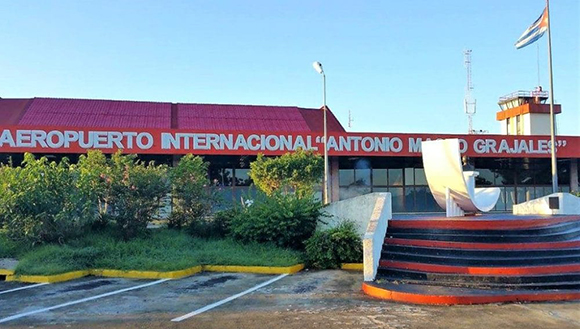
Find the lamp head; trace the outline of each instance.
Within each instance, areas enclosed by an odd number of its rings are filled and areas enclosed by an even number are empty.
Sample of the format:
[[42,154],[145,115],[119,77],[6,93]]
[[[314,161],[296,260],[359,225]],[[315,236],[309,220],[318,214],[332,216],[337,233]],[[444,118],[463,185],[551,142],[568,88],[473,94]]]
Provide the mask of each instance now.
[[314,69],[320,74],[324,74],[324,71],[321,63],[317,61],[316,60],[313,64]]

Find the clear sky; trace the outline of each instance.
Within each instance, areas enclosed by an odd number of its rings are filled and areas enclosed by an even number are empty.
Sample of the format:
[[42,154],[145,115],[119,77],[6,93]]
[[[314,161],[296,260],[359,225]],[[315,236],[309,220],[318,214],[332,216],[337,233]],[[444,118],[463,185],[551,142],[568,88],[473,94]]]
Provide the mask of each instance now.
[[[375,1],[184,1],[81,1],[50,1],[0,0],[0,97],[60,97],[205,103],[291,105],[312,108],[320,107],[322,102],[321,78],[312,67],[312,61],[321,61],[327,75],[327,103],[346,128],[349,109],[354,119],[351,130],[375,132],[422,132],[463,133],[467,131],[467,119],[463,112],[466,72],[463,63],[463,49],[472,49],[474,95],[477,100],[474,128],[499,133],[499,125],[495,120],[498,97],[516,90],[531,90],[538,84],[537,53],[539,49],[541,86],[548,90],[547,34],[535,44],[516,51],[514,44],[518,37],[542,12],[546,2],[539,0],[443,0]],[[557,117],[559,134],[580,135],[580,0],[552,0],[551,5],[555,100],[563,105],[563,113]]]

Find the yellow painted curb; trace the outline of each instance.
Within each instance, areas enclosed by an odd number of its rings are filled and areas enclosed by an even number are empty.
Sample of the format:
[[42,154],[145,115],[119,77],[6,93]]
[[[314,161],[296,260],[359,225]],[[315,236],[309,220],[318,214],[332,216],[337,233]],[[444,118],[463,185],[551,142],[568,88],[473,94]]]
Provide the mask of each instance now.
[[138,279],[164,279],[162,278],[173,279],[180,278],[192,275],[198,273],[202,271],[202,266],[198,265],[187,269],[181,270],[164,272],[152,271],[121,270],[100,269],[90,270],[91,275],[107,277],[129,278]]
[[200,265],[182,270],[164,272],[152,271],[140,271],[132,270],[126,271],[122,270],[96,269],[63,273],[63,274],[45,276],[39,275],[20,275],[6,274],[6,281],[16,281],[30,283],[53,283],[71,280],[90,275],[106,277],[128,278],[137,279],[176,279],[192,275],[202,271],[223,272],[237,272],[263,274],[293,274],[298,272],[304,268],[304,264],[297,264],[297,265],[286,267],[247,266]]
[[16,281],[30,283],[53,283],[72,280],[86,276],[90,274],[88,270],[78,271],[64,273],[56,275],[50,275],[46,276],[38,275],[11,275],[6,277],[6,281]]
[[341,265],[341,269],[344,270],[350,270],[363,271],[363,263],[342,263]]
[[255,266],[234,266],[212,265],[204,265],[203,268],[204,271],[219,272],[234,272],[245,273],[268,274],[293,274],[298,272],[304,268],[304,264],[297,264],[297,265],[286,267],[277,267]]
[[5,269],[0,269],[0,275],[3,275],[10,276],[14,274],[14,271],[13,270]]

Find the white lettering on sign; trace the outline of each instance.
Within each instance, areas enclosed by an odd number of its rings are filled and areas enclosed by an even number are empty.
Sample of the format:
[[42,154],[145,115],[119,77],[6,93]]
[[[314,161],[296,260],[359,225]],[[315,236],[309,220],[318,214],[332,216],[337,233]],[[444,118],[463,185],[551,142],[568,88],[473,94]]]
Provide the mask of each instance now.
[[490,139],[476,139],[473,144],[473,150],[478,154],[546,154],[550,152],[550,142],[547,140],[526,140],[514,139],[512,142],[504,139],[500,140],[498,146],[496,140]]
[[0,147],[37,148],[56,149],[65,148],[69,148],[76,143],[81,149],[132,149],[135,141],[139,149],[146,150],[151,148],[154,144],[154,139],[153,135],[147,132],[138,133],[134,132],[105,131],[88,131],[90,132],[64,130],[66,131],[54,130],[47,131],[43,130],[16,130],[15,137],[10,130],[4,129],[0,135]]
[[15,147],[15,143],[11,133],[9,130],[4,130],[0,136],[0,146],[2,146],[5,144],[6,144],[10,147]]
[[71,143],[78,142],[79,138],[79,133],[75,131],[65,131],[64,134],[64,146],[65,148],[69,148]]
[[[153,140],[153,136],[149,133],[144,132],[138,134],[136,139],[137,145],[140,149],[150,149],[153,145],[154,141]],[[145,143],[144,140],[148,140]]]
[[[408,151],[411,153],[421,153],[421,142],[424,140],[421,138],[416,138],[410,137],[408,140]],[[468,148],[468,144],[466,140],[462,138],[459,139],[460,149],[460,153],[464,153],[467,152]],[[430,141],[433,139],[429,138],[426,138],[425,141]],[[435,140],[439,140],[441,138],[439,138]]]
[[390,147],[392,151],[393,152],[400,153],[403,148],[403,144],[402,140],[398,137],[393,137],[395,138],[392,138],[390,143]]
[[18,130],[16,136],[16,146],[19,147],[33,147],[30,141],[31,141],[31,131],[29,130]]
[[422,138],[413,138],[411,137],[410,136],[408,146],[409,144],[409,152],[413,153],[417,153],[421,152],[421,146]]
[[[47,143],[49,147],[54,148],[59,148],[63,146],[64,142],[64,135],[62,132],[58,131],[52,131],[47,134]],[[55,140],[56,137],[56,142]]]
[[[231,133],[209,133],[163,132],[156,134],[148,132],[126,131],[93,131],[46,129],[1,129],[0,134],[0,152],[6,152],[13,148],[31,148],[33,152],[42,149],[53,150],[72,149],[98,149],[107,150],[124,149],[136,152],[143,150],[162,151],[160,153],[204,151],[199,153],[228,151],[259,153],[260,152],[286,152],[301,149],[320,152],[324,145],[324,136],[299,135],[295,134]],[[421,137],[378,136],[374,134],[351,134],[328,137],[327,150],[339,154],[353,153],[374,155],[387,154],[421,154],[421,141],[444,138],[439,136]],[[460,152],[483,155],[548,155],[552,146],[549,139],[529,139],[518,136],[501,138],[478,135],[459,139]],[[569,143],[562,138],[557,141],[557,148],[565,148]]]
[[460,149],[460,153],[464,153],[468,151],[467,150],[468,146],[467,141],[466,141],[463,139],[459,139]]

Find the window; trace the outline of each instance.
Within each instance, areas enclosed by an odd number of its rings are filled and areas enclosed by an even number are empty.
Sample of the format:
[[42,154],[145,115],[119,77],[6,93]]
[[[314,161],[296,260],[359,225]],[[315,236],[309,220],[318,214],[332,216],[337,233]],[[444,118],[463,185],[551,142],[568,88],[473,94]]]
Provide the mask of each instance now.
[[371,184],[371,169],[355,169],[355,184],[359,186],[370,186]]
[[428,185],[426,178],[425,173],[423,168],[405,168],[405,184],[406,186],[413,185]]
[[233,184],[233,169],[229,168],[224,168],[222,173],[223,177],[223,186],[232,186]]
[[210,171],[209,176],[213,186],[232,186],[233,180],[233,169],[229,168],[210,168]]
[[428,185],[424,170],[423,168],[416,168],[414,169],[415,175],[415,185]]
[[489,169],[482,169],[476,168],[476,171],[480,172],[478,177],[476,177],[476,186],[482,185],[487,186],[493,185],[495,181],[495,174]]
[[372,185],[375,186],[385,186],[388,184],[387,173],[387,169],[373,169],[372,172],[373,177],[372,178]]
[[348,186],[353,184],[355,180],[354,177],[354,169],[340,169],[339,172],[339,186]]
[[506,209],[506,198],[505,189],[504,187],[500,187],[500,195],[498,200],[494,208],[494,210],[499,211],[505,211]]
[[388,181],[390,186],[402,186],[403,184],[403,169],[388,169]]
[[404,184],[407,186],[411,185],[415,185],[414,182],[414,168],[406,168],[404,169],[405,177]]
[[506,210],[510,211],[513,209],[513,205],[515,202],[515,187],[507,187],[505,188],[506,194]]
[[249,176],[249,169],[235,169],[235,178],[236,186],[250,186],[252,182],[251,178]]
[[401,187],[392,187],[388,189],[391,194],[392,200],[392,211],[395,212],[401,212],[405,211],[404,196],[403,188]]

